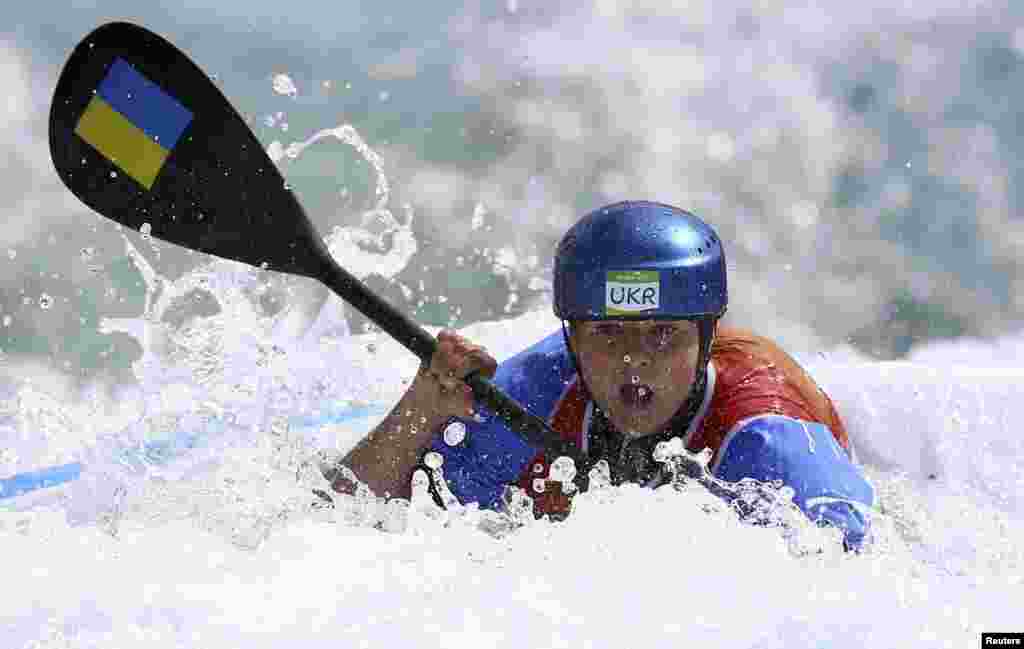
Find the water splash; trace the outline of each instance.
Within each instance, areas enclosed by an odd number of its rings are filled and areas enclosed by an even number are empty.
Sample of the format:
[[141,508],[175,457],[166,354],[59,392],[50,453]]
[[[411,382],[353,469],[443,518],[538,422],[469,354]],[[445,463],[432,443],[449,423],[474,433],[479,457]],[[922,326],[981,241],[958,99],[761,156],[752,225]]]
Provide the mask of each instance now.
[[709,466],[712,454],[709,448],[697,453],[688,452],[679,436],[657,444],[652,459],[662,464],[668,476],[667,483],[676,492],[712,497],[702,499],[701,507],[707,514],[735,516],[742,524],[778,530],[791,555],[798,557],[826,554],[834,555],[842,551],[842,536],[838,530],[824,530],[813,523],[793,500],[794,490],[780,481],[764,482],[748,478],[732,483],[718,479],[710,473]]
[[303,141],[292,142],[286,147],[275,141],[268,148],[268,155],[277,163],[286,160],[296,160],[310,147],[322,141],[336,140],[347,144],[371,166],[376,176],[373,206],[361,213],[359,227],[335,226],[324,239],[332,256],[359,278],[372,272],[390,280],[402,271],[419,248],[412,230],[414,212],[410,205],[404,206],[405,216],[404,223],[400,223],[389,208],[390,188],[381,158],[366,142],[351,124],[344,124],[333,128],[321,130]]
[[[335,339],[349,334],[341,300],[330,295],[326,304],[309,303],[308,290],[295,278],[258,271],[233,261],[215,259],[172,281],[161,276],[124,236],[125,251],[145,283],[145,303],[140,318],[105,318],[99,323],[101,333],[124,332],[139,341],[144,354],[132,367],[142,386],[158,386],[181,380],[213,391],[216,400],[229,403],[250,399],[262,389],[253,378],[252,364],[260,369],[254,374],[264,376],[269,373],[280,381],[299,385],[310,382],[297,376],[283,350],[298,347],[300,353],[321,342],[326,334]],[[329,249],[356,277],[363,278],[371,272],[391,278],[404,268],[418,247],[411,228],[413,215],[410,207],[404,224],[399,224],[388,207],[389,185],[380,159],[350,124],[335,128],[321,130],[303,142],[293,142],[282,152],[278,142],[268,148],[272,159],[298,158],[305,149],[326,138],[338,139],[352,147],[374,168],[377,178],[374,208],[363,213],[360,227],[336,227],[325,240]]]
[[[144,290],[142,313],[137,317],[104,318],[97,324],[100,334],[126,334],[138,342],[143,354],[131,366],[138,383],[111,397],[121,409],[108,417],[109,400],[88,410],[30,385],[14,386],[0,406],[0,425],[21,440],[0,454],[3,475],[69,461],[82,462],[88,470],[72,485],[14,505],[27,508],[44,501],[60,503],[74,524],[96,522],[116,537],[125,526],[192,518],[200,528],[220,534],[241,548],[257,549],[283,521],[312,514],[310,490],[329,487],[318,470],[317,452],[337,431],[329,427],[300,433],[288,426],[289,417],[317,418],[327,404],[372,402],[399,389],[375,378],[395,371],[372,362],[366,350],[376,343],[351,343],[343,305],[338,297],[316,298],[302,279],[269,272],[215,257],[173,279],[165,276],[123,235],[124,253],[139,274]],[[343,258],[347,269],[359,278],[373,272],[390,277],[402,270],[416,250],[411,207],[400,224],[388,207],[390,191],[380,158],[350,125],[322,131],[285,149],[275,142],[268,153],[276,160],[298,158],[306,148],[327,137],[341,140],[357,151],[378,173],[373,207],[364,213],[359,227],[337,228],[325,239],[331,252]],[[382,500],[362,489],[351,500],[338,500],[342,521],[400,529],[396,506],[380,511]],[[159,251],[149,223],[139,230],[159,260]],[[83,263],[95,262],[95,248],[80,249]],[[45,309],[53,300],[45,295],[39,303]],[[329,344],[331,363],[324,355]],[[366,362],[364,371],[351,371]]]
[[289,96],[294,98],[299,94],[296,86],[290,76],[284,73],[280,73],[273,76],[272,81],[272,87],[275,93],[282,95]]

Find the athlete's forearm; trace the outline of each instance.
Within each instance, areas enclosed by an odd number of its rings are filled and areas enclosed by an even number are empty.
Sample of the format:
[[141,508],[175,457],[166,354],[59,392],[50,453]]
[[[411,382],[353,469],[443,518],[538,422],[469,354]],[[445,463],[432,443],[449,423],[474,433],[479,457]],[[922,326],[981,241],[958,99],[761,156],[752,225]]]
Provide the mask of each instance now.
[[[363,439],[341,460],[341,464],[348,468],[378,496],[407,498],[410,494],[409,482],[414,468],[418,463],[423,452],[449,416],[439,410],[432,386],[422,384],[417,380],[380,424]],[[332,485],[337,492],[349,493],[354,486],[339,475],[334,477]]]
[[[497,363],[483,348],[450,331],[442,330],[437,337],[437,347],[429,363],[422,364],[411,386],[386,418],[342,459],[341,464],[349,469],[377,495],[387,497],[408,497],[411,492],[410,480],[423,452],[439,429],[453,416],[467,416],[473,413],[473,392],[463,379],[474,371],[486,378],[494,377]],[[356,485],[336,472],[330,478],[334,490],[350,494]]]

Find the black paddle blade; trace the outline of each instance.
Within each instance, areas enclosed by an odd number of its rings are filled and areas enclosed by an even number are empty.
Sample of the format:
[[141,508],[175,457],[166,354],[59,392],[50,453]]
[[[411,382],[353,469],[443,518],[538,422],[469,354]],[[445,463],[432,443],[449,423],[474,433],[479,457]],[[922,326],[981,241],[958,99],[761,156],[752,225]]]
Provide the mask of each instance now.
[[[119,223],[184,247],[275,271],[305,275],[319,280],[428,364],[436,349],[435,338],[378,296],[336,262],[251,130],[211,80],[183,53],[159,36],[131,23],[110,23],[95,30],[74,49],[57,83],[50,116],[50,148],[55,167],[66,186],[90,208]],[[558,434],[481,376],[466,378],[479,399],[529,442],[564,449]]]
[[123,225],[188,248],[271,270],[320,277],[329,254],[296,198],[248,126],[215,85],[185,54],[156,34],[130,23],[106,23],[87,36],[74,50],[60,75],[51,109],[49,136],[52,159],[64,184],[90,208]]

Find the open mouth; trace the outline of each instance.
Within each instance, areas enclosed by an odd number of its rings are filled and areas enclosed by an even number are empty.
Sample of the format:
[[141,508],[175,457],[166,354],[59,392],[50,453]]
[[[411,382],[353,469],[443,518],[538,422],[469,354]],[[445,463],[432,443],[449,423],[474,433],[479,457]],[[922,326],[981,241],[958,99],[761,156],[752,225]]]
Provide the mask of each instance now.
[[645,408],[651,404],[654,394],[654,390],[650,385],[644,384],[631,384],[621,385],[619,393],[622,400],[626,405],[632,408]]

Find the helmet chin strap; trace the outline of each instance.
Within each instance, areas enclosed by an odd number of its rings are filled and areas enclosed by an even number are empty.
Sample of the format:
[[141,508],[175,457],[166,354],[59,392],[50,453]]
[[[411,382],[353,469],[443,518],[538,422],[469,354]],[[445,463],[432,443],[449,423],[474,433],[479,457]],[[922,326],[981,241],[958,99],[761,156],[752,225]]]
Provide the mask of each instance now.
[[651,456],[657,443],[684,434],[703,402],[707,385],[707,370],[718,317],[711,316],[698,319],[700,346],[696,375],[688,397],[662,430],[636,439],[630,439],[620,431],[616,430],[594,400],[581,370],[575,353],[571,345],[565,321],[562,321],[562,331],[569,357],[583,389],[584,398],[594,403],[590,426],[587,432],[590,449],[587,466],[580,469],[586,471],[601,459],[607,460],[611,469],[613,483],[632,482],[648,482],[656,475],[660,467],[655,465]]

